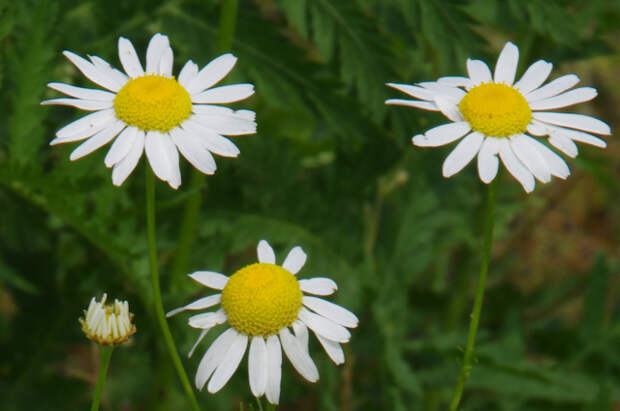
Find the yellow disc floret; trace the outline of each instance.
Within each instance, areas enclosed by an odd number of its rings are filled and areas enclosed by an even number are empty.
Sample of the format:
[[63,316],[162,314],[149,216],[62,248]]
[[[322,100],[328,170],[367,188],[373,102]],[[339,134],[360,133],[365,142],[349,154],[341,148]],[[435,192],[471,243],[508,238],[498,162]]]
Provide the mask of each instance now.
[[191,100],[187,91],[173,78],[168,78],[158,75],[147,75],[129,80],[120,90],[114,100],[115,116],[129,125],[135,126],[144,131],[156,130],[162,132],[166,132],[178,126],[190,116],[192,108]]
[[524,132],[532,117],[531,110],[527,102],[521,93],[512,87],[505,84],[491,83],[485,83],[472,88],[462,99],[459,105],[460,112],[473,129],[487,136],[504,137]]
[[222,307],[227,315],[229,324],[240,333],[251,336],[267,336],[276,334],[282,329],[292,324],[297,318],[302,302],[302,294],[297,279],[287,270],[277,265],[265,263],[257,263],[244,267],[231,276],[222,292]]

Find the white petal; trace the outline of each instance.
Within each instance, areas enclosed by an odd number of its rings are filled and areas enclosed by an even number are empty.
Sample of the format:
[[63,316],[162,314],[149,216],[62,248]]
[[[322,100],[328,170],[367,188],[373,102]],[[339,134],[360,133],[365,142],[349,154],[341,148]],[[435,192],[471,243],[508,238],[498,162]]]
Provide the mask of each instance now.
[[458,144],[445,160],[442,167],[443,176],[447,178],[452,176],[462,170],[476,155],[479,151],[485,136],[478,132],[472,132],[460,141]]
[[549,169],[552,175],[562,179],[566,179],[570,175],[570,171],[568,166],[564,160],[554,152],[545,145],[536,139],[526,136],[524,136],[532,147],[535,147],[538,152],[542,157]]
[[223,309],[219,309],[218,311],[214,312],[208,312],[195,315],[191,316],[188,321],[188,325],[193,328],[206,329],[210,329],[216,325],[224,323],[227,319],[227,315]]
[[254,121],[250,121],[237,117],[229,115],[211,115],[197,114],[192,117],[195,121],[219,134],[231,136],[247,135],[256,133],[256,124]]
[[319,341],[330,358],[333,362],[337,365],[343,364],[345,361],[344,352],[340,344],[336,342],[327,339],[317,334],[316,336]]
[[276,259],[275,254],[272,248],[266,240],[260,240],[257,247],[257,255],[259,263],[263,263],[274,264],[276,263]]
[[196,389],[201,390],[215,369],[219,366],[223,359],[231,344],[239,334],[232,328],[230,328],[217,337],[217,338],[209,348],[201,360],[198,367],[195,378]]
[[544,124],[539,122],[535,120],[533,120],[528,124],[527,129],[528,133],[529,133],[535,136],[544,136],[549,134],[549,132]]
[[137,133],[131,148],[125,157],[114,166],[112,173],[112,181],[115,186],[119,186],[122,184],[135,168],[143,152],[145,135],[143,131],[139,130]]
[[210,393],[215,393],[223,387],[233,375],[242,359],[247,347],[248,336],[239,333],[232,342],[230,347],[210,380],[207,388]]
[[302,348],[307,352],[308,352],[309,335],[307,327],[301,320],[295,320],[292,325],[294,332],[295,336],[299,342]]
[[173,50],[169,47],[165,49],[165,50],[161,58],[159,68],[159,72],[161,76],[168,78],[172,78],[173,60]]
[[126,126],[124,122],[117,120],[116,122],[102,130],[81,144],[71,153],[70,160],[73,161],[83,157],[102,147],[103,146],[108,143]]
[[129,152],[135,141],[138,130],[137,128],[132,126],[124,129],[115,140],[111,146],[104,160],[106,167],[112,167],[124,158]]
[[197,103],[218,104],[235,102],[246,99],[254,94],[254,85],[247,83],[243,83],[241,84],[227,85],[209,89],[199,94],[192,95],[192,102]]
[[[92,113],[82,117],[57,131],[56,135],[58,140],[62,140],[62,142],[75,141],[91,136],[105,126],[114,123],[112,122],[116,119],[113,108]],[[74,136],[77,139],[73,139]]]
[[234,55],[227,53],[216,58],[208,64],[192,79],[187,83],[186,88],[189,94],[192,95],[200,92],[216,84],[224,78],[232,69],[236,63],[237,59]]
[[555,79],[542,87],[536,89],[529,93],[524,96],[528,102],[532,102],[553,96],[565,91],[577,84],[579,81],[579,77],[573,74],[568,74]]
[[282,267],[287,270],[292,274],[296,274],[304,265],[306,261],[307,255],[299,245],[291,249],[284,261]]
[[469,88],[473,87],[473,82],[468,77],[458,76],[445,76],[447,77],[442,77],[437,80],[438,83],[448,85],[448,86]]
[[207,334],[210,329],[208,328],[206,328],[202,330],[198,338],[193,345],[188,353],[188,358],[191,358],[196,349],[200,343],[204,338]]
[[564,135],[558,134],[553,134],[548,139],[549,143],[562,152],[568,156],[572,158],[576,157],[578,153],[578,148],[576,144],[569,138],[565,137]]
[[191,303],[181,307],[172,310],[166,313],[166,317],[170,317],[187,310],[192,310],[205,309],[217,304],[221,302],[221,294],[217,294],[204,297],[199,299]]
[[336,323],[349,328],[353,328],[357,327],[359,320],[353,313],[343,307],[320,298],[309,296],[302,296],[303,304],[325,318],[327,318]]
[[452,99],[443,96],[439,96],[435,98],[435,103],[441,112],[449,119],[454,122],[459,122],[464,120],[459,110],[456,102]]
[[461,122],[449,123],[435,127],[429,130],[423,135],[413,136],[412,141],[414,145],[422,147],[436,147],[448,144],[459,139],[471,130],[470,124],[462,120]]
[[467,59],[467,70],[470,78],[474,84],[474,85],[478,85],[482,83],[488,83],[492,81],[491,74],[490,70],[486,63],[480,60]]
[[111,91],[118,91],[123,86],[119,86],[117,82],[106,73],[103,73],[90,62],[74,53],[68,51],[64,51],[63,54],[89,79],[93,82]]
[[106,91],[77,87],[72,85],[61,83],[53,82],[46,85],[50,88],[53,89],[72,97],[88,100],[101,101],[113,101],[117,94]]
[[134,78],[139,77],[144,75],[144,71],[136,52],[134,47],[130,40],[123,37],[120,37],[118,41],[119,57],[123,68],[129,77]]
[[298,315],[300,320],[302,321],[311,329],[316,333],[321,335],[331,340],[343,343],[348,342],[350,338],[350,332],[344,327],[326,318],[312,312],[303,307],[300,310]]
[[146,74],[159,74],[160,64],[162,57],[166,51],[166,49],[170,48],[168,37],[159,33],[155,33],[150,40],[147,48],[146,67]]
[[489,184],[496,176],[498,171],[499,163],[497,155],[499,151],[499,143],[497,138],[491,137],[486,137],[483,142],[477,157],[477,164],[479,176],[484,183]]
[[267,398],[270,403],[275,404],[279,403],[280,388],[282,361],[282,353],[280,343],[278,338],[276,335],[272,335],[267,338],[266,344],[268,361],[267,365],[268,371],[268,379],[265,393]]
[[305,279],[299,280],[299,285],[301,290],[307,293],[318,295],[330,295],[334,293],[338,288],[336,283],[332,280],[328,278],[316,277],[317,278]]
[[268,359],[266,343],[262,336],[257,336],[252,338],[250,345],[248,365],[249,382],[252,394],[257,398],[263,395],[267,386],[268,372]]
[[519,56],[519,51],[516,45],[510,42],[507,42],[499,55],[495,68],[494,75],[494,83],[505,83],[509,85],[512,85],[515,79]]
[[220,156],[234,158],[238,156],[240,152],[236,145],[228,139],[220,135],[196,121],[195,121],[193,117],[184,122],[182,126],[187,132],[196,135],[202,146],[211,152]]
[[590,132],[597,134],[607,135],[611,135],[611,129],[605,122],[590,116],[580,114],[570,113],[540,112],[535,112],[531,115],[536,119],[543,122]]
[[605,141],[593,135],[575,130],[572,130],[559,127],[550,126],[549,129],[552,136],[556,135],[560,135],[570,139],[576,141],[595,146],[601,148],[605,148],[607,144]]
[[597,96],[597,90],[591,87],[583,87],[571,90],[559,95],[529,103],[531,110],[539,110],[556,109],[591,100]]
[[413,100],[399,99],[389,99],[385,101],[385,105],[396,105],[413,107],[422,109],[430,111],[439,111],[438,107],[435,103],[431,102]]
[[39,104],[44,105],[60,105],[71,106],[82,110],[91,111],[107,109],[111,108],[113,104],[112,101],[104,101],[90,100],[67,98],[57,98],[55,99],[44,100]]
[[153,171],[158,178],[169,183],[172,188],[176,189],[181,184],[178,157],[178,151],[168,135],[155,131],[150,131],[146,134],[145,147],[146,155]]
[[203,145],[197,136],[191,134],[185,130],[177,129],[172,129],[169,133],[181,154],[197,169],[203,173],[210,175],[215,173],[216,165],[212,155]]
[[414,85],[393,83],[386,83],[387,86],[396,89],[405,93],[415,98],[428,101],[432,101],[434,97],[434,93],[426,89]]
[[124,73],[118,70],[111,66],[108,62],[101,58],[97,56],[88,55],[88,57],[96,68],[115,82],[119,90],[129,81],[129,77]]
[[510,146],[509,139],[503,138],[499,140],[500,146],[500,150],[499,152],[501,160],[508,170],[523,187],[526,192],[529,193],[535,188],[535,181],[533,176],[529,170],[517,159]]
[[447,96],[459,102],[467,93],[461,89],[456,87],[438,83],[439,82],[430,81],[428,82],[422,82],[417,84],[427,90],[431,91],[435,97],[441,95]]
[[229,279],[230,278],[220,273],[209,271],[197,271],[189,275],[189,277],[196,281],[205,286],[213,289],[222,290],[226,285]]
[[520,91],[524,96],[543,84],[550,74],[553,66],[552,64],[543,60],[539,60],[531,65],[526,71],[518,82],[514,83],[514,88]]
[[283,350],[289,360],[296,370],[307,380],[311,382],[316,382],[319,378],[318,369],[309,355],[307,351],[305,351],[299,342],[290,332],[287,327],[280,331],[280,338]]
[[198,67],[192,60],[188,60],[181,70],[178,77],[178,83],[182,86],[187,90],[187,86],[191,80],[197,76],[198,72]]
[[510,137],[511,143],[511,148],[517,157],[540,182],[546,183],[551,181],[551,174],[548,166],[541,155],[539,154],[537,149],[529,143],[528,137],[521,135]]

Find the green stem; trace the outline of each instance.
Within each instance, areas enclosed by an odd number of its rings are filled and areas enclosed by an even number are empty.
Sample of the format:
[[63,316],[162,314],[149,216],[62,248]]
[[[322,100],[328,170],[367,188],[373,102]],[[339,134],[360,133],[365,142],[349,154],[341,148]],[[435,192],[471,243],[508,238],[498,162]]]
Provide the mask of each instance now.
[[464,387],[467,380],[473,367],[472,363],[474,352],[475,340],[480,318],[483,301],[493,236],[495,208],[495,182],[488,184],[487,202],[482,255],[482,261],[474,304],[473,311],[472,311],[466,348],[464,354],[462,366],[450,407],[450,411],[457,411],[459,406]]
[[114,347],[114,345],[99,345],[100,358],[99,369],[98,377],[96,386],[91,407],[91,411],[98,411],[101,400],[103,390],[103,386],[106,378],[108,368]]
[[[201,194],[201,190],[204,183],[205,176],[197,170],[193,169],[189,183],[189,191],[192,193],[185,204],[172,271],[172,278],[173,284],[185,278],[182,276],[186,271],[191,249],[196,237],[196,230],[202,199]],[[218,33],[216,41],[216,51],[219,54],[229,51],[232,45],[236,25],[238,6],[238,0],[222,0],[221,5]]]
[[149,165],[145,166],[146,186],[146,209],[147,229],[150,267],[153,290],[153,295],[156,314],[166,345],[192,408],[195,410],[200,410],[191,386],[180,359],[172,336],[166,321],[162,301],[159,280],[155,230],[155,177]]

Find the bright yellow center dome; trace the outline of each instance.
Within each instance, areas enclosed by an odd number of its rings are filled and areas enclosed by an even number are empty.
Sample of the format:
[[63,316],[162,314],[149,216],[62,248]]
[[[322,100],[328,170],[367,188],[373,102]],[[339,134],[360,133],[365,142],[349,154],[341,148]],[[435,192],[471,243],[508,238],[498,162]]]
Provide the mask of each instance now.
[[462,99],[459,105],[460,112],[473,129],[487,136],[505,137],[524,132],[532,117],[531,110],[527,102],[521,93],[512,87],[505,84],[485,83],[472,88]]
[[178,126],[190,116],[192,108],[191,100],[187,91],[173,78],[168,78],[158,75],[146,75],[129,80],[117,94],[114,101],[114,107],[117,118],[129,125],[135,126],[144,131],[156,130],[162,132],[166,132]]
[[244,267],[231,276],[222,292],[222,307],[226,313],[231,326],[241,333],[250,336],[267,336],[276,334],[282,329],[290,325],[296,320],[302,304],[302,294],[297,279],[287,270],[277,265],[265,263],[257,263]]

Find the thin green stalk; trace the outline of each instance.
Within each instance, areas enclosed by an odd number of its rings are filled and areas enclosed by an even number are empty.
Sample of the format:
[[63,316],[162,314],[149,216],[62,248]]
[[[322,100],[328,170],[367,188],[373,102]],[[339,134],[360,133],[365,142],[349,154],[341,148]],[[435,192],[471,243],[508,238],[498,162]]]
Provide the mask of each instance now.
[[[192,193],[185,204],[172,271],[172,278],[173,284],[182,279],[182,275],[186,271],[191,249],[196,237],[196,232],[197,222],[202,201],[201,193],[201,189],[204,183],[205,176],[197,170],[193,169],[188,186]],[[232,45],[236,25],[238,6],[238,0],[223,0],[221,4],[218,33],[216,41],[216,49],[218,54],[229,51]]]
[[179,356],[171,333],[167,324],[163,307],[159,281],[157,251],[156,247],[155,218],[155,177],[149,165],[145,166],[146,186],[146,214],[150,269],[153,288],[153,295],[156,314],[166,345],[192,408],[195,410],[200,410],[191,386]]
[[99,345],[100,358],[99,369],[98,377],[96,386],[91,407],[91,411],[98,411],[101,400],[103,390],[103,386],[106,378],[108,368],[114,347],[114,345]]
[[472,311],[466,348],[464,354],[462,366],[450,407],[450,411],[457,411],[459,406],[465,384],[473,367],[472,363],[474,352],[475,340],[480,318],[483,301],[488,268],[493,236],[495,208],[495,182],[491,182],[488,186],[486,214],[485,218],[484,237],[482,255],[482,261],[474,304],[473,311]]

